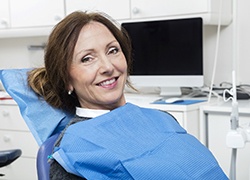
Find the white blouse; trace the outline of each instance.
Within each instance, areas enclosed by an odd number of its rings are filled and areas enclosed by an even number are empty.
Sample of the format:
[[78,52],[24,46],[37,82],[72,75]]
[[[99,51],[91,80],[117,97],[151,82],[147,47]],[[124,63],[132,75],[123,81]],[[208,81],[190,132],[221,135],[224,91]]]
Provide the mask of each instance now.
[[78,107],[76,107],[76,115],[80,116],[78,117],[83,117],[92,118],[102,115],[108,112],[110,112],[110,110],[106,110],[90,109]]

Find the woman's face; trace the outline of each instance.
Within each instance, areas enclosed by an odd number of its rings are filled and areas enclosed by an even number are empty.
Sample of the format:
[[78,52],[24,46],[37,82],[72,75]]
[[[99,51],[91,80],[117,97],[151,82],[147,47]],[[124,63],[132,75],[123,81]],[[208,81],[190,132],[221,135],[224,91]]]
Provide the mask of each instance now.
[[126,60],[119,43],[108,29],[102,24],[98,22],[91,22],[82,28],[80,33],[74,50],[72,63],[70,66],[69,71],[70,77],[69,90],[74,90],[78,97],[81,107],[95,109],[107,109],[111,110],[125,104],[125,100],[123,92],[127,77],[127,65]]

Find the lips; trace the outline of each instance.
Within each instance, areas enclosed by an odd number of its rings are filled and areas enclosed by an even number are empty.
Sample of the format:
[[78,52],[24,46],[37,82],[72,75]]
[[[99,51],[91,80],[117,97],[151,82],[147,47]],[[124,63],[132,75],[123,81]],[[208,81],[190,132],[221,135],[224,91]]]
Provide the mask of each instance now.
[[98,82],[98,86],[106,87],[109,86],[113,85],[117,80],[119,78],[113,78],[106,80],[99,83]]

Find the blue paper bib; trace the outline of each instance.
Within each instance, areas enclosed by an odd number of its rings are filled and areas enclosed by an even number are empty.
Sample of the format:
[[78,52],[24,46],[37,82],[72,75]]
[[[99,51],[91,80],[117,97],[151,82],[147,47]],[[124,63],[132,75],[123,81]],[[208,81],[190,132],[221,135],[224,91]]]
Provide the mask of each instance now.
[[70,126],[65,133],[59,147],[57,147],[53,156],[67,171],[90,180],[105,180],[132,179],[141,180],[150,179],[154,180],[177,179],[188,179],[192,180],[196,179],[209,180],[228,179],[223,172],[215,159],[208,149],[202,145],[199,141],[185,131],[176,121],[172,116],[166,113],[155,110],[143,108],[127,103],[127,104],[108,113],[93,119],[86,121],[80,122]]
[[38,97],[36,93],[29,87],[27,80],[27,72],[32,69],[5,69],[0,71],[0,79],[5,89],[11,97],[15,100],[19,107],[22,116],[34,137],[40,146],[46,139],[52,135],[61,131],[68,123],[73,116],[73,115],[59,109],[54,108],[47,103],[42,97]]

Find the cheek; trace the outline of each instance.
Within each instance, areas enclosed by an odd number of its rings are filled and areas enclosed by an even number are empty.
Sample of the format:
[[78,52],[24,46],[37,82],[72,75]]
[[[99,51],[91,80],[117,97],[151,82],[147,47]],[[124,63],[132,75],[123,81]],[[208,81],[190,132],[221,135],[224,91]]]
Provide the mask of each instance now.
[[92,80],[91,79],[92,75],[90,74],[91,72],[84,68],[82,68],[76,67],[78,68],[72,67],[70,70],[70,81],[71,85],[75,88],[80,85],[80,86],[84,84],[89,83],[87,82]]
[[116,64],[117,69],[121,72],[122,72],[126,73],[127,71],[127,63],[125,57],[123,59]]

